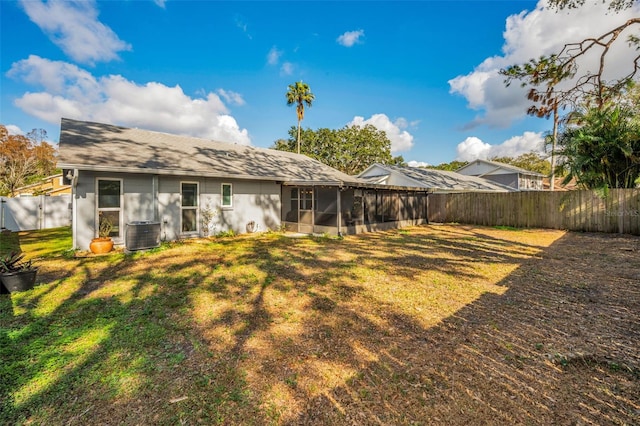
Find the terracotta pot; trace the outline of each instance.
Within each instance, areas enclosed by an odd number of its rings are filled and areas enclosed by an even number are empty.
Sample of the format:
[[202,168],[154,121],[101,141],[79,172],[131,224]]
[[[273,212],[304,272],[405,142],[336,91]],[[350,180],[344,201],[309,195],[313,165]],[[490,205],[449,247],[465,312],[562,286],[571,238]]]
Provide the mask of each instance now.
[[114,242],[110,237],[101,237],[99,238],[94,238],[91,242],[89,247],[92,253],[97,254],[102,254],[110,252],[113,248]]

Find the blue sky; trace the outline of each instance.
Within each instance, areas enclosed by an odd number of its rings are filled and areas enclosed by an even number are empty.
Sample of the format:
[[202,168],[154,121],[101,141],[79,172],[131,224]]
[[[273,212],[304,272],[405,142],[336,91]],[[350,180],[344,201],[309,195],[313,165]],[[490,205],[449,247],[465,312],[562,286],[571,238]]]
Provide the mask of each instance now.
[[[370,123],[387,132],[395,155],[403,155],[407,161],[436,164],[457,159],[517,154],[541,149],[542,135],[551,128],[548,120],[526,117],[527,102],[517,85],[505,89],[498,69],[558,50],[563,44],[603,33],[615,24],[640,13],[638,6],[619,15],[607,14],[598,1],[578,11],[556,13],[533,1],[290,2],[146,1],[93,1],[0,1],[1,60],[0,79],[0,122],[16,132],[44,128],[53,142],[58,141],[60,117],[66,117],[268,147],[278,138],[286,138],[288,129],[296,124],[295,109],[286,106],[285,93],[289,84],[303,79],[317,97],[301,125],[306,128],[339,128],[349,124]],[[612,69],[625,71],[615,64],[630,54],[621,48],[612,57]]]

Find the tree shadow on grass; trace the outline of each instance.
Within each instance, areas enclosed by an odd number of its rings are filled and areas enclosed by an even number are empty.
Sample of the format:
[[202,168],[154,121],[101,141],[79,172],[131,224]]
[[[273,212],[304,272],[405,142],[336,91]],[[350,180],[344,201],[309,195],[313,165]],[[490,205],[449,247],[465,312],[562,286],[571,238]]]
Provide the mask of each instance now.
[[[183,320],[189,290],[200,285],[207,275],[196,272],[182,273],[191,266],[199,266],[204,259],[189,259],[181,263],[179,268],[169,273],[159,268],[142,267],[132,256],[114,256],[110,260],[88,259],[79,262],[73,274],[84,274],[83,280],[69,280],[45,286],[4,301],[0,323],[3,348],[7,356],[3,358],[3,404],[0,416],[2,423],[44,422],[54,424],[94,422],[125,424],[177,424],[197,406],[200,411],[196,416],[206,422],[220,418],[220,409],[229,398],[243,403],[243,379],[232,377],[237,373],[224,366],[226,383],[216,385],[219,374],[207,375],[207,359],[211,360],[208,349],[190,335],[188,321]],[[220,399],[220,404],[205,402],[204,407],[198,402],[209,398]],[[162,263],[164,257],[172,257],[161,253],[155,258]],[[15,315],[8,315],[14,305],[20,312]],[[213,383],[202,377],[215,377]]]
[[[633,277],[640,272],[638,239],[605,239],[589,234],[569,234],[540,252],[520,243],[453,228],[431,232],[427,228],[406,234],[386,233],[338,240],[267,238],[177,244],[156,253],[83,260],[68,277],[0,306],[0,337],[14,375],[1,390],[11,403],[3,405],[0,419],[6,423],[213,424],[407,424],[516,423],[635,423],[638,400],[638,290]],[[432,268],[445,275],[483,281],[482,261],[498,267],[520,265],[499,282],[475,290],[479,297],[447,314],[437,304],[454,295],[455,288],[425,302],[398,297],[409,288],[425,286],[423,270]],[[591,259],[596,252],[589,247],[600,247],[596,253],[608,260],[601,268]],[[434,284],[429,291],[443,290]]]
[[[504,294],[486,293],[434,327],[424,327],[413,317],[387,308],[386,325],[377,328],[356,313],[337,308],[336,316],[350,319],[348,332],[332,328],[341,338],[316,343],[342,347],[331,352],[333,360],[356,371],[344,382],[314,396],[306,389],[298,389],[302,409],[282,423],[289,424],[524,424],[590,423],[633,424],[639,421],[640,387],[640,291],[628,270],[640,273],[640,240],[633,236],[616,240],[599,235],[568,234],[541,253],[543,258],[531,258],[498,284],[509,288]],[[596,265],[574,264],[562,262],[594,248],[603,256],[615,255],[617,260],[605,271]],[[619,252],[619,246],[635,246],[635,251]],[[319,327],[315,323],[306,325],[308,330]],[[361,353],[367,353],[370,361],[362,360]],[[623,264],[627,272],[615,272]]]
[[[14,403],[12,392],[17,384],[19,371],[10,371],[3,369],[0,382],[0,413],[7,411]],[[0,327],[0,359],[4,360],[11,356],[21,356],[20,348],[13,348],[11,344],[11,339],[8,330]],[[9,294],[4,295],[0,295],[0,318],[12,318],[14,314],[13,311],[13,305]]]

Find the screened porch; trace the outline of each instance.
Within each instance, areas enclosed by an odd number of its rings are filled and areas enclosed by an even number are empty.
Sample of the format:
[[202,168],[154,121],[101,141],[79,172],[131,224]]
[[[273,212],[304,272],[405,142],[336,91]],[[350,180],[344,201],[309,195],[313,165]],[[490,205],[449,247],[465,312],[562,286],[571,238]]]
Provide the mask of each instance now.
[[424,189],[412,189],[397,187],[301,186],[282,185],[282,221],[286,230],[294,232],[341,235],[397,228],[411,225],[427,223],[428,192]]

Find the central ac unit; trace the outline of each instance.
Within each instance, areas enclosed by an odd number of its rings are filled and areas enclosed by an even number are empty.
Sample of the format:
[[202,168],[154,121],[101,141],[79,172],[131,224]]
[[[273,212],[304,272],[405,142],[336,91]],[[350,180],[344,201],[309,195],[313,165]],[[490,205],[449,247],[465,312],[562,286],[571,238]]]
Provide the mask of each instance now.
[[125,242],[126,250],[130,251],[148,249],[158,247],[160,246],[161,234],[161,226],[160,222],[146,221],[136,221],[127,223],[126,227]]

